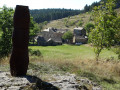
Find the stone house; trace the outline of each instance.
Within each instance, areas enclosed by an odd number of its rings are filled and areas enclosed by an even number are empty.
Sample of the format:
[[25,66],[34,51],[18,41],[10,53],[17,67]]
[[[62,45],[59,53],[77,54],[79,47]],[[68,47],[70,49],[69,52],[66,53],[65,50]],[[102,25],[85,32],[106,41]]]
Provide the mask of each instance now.
[[60,29],[50,28],[44,30],[40,33],[42,34],[36,37],[37,43],[39,46],[49,46],[62,45],[62,35],[67,31],[69,30]]
[[73,35],[74,35],[73,40],[73,41],[74,44],[78,43],[82,43],[83,44],[87,43],[88,39],[86,35],[86,30],[82,27],[78,27],[80,28],[74,28]]

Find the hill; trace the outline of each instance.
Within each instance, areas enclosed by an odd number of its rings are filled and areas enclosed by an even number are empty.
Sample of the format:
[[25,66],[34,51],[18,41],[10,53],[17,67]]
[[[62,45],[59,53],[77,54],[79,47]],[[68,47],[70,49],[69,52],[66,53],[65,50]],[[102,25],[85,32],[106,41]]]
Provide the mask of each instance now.
[[45,21],[49,21],[59,19],[70,16],[78,15],[81,11],[80,10],[66,9],[62,8],[64,9],[38,9],[30,10],[30,13],[32,17],[33,17],[35,22],[40,23]]
[[63,29],[68,29],[72,31],[73,29],[74,28],[78,26],[83,26],[84,28],[85,24],[87,24],[89,22],[93,23],[91,22],[93,22],[90,15],[91,15],[91,13],[87,13],[89,12],[85,13],[73,16],[60,19],[51,21],[46,25],[45,25],[43,29],[50,27],[58,28]]
[[[62,8],[64,9],[57,8],[59,9],[50,8],[52,9],[36,9],[30,10],[30,13],[32,17],[33,17],[35,22],[40,23],[46,21],[56,20],[59,19],[64,18],[70,16],[78,15],[78,14],[87,12],[91,12],[95,6],[99,6],[101,2],[107,3],[106,2],[108,1],[106,0],[101,0],[98,2],[94,2],[90,5],[85,4],[87,5],[85,5],[83,10],[79,10],[67,9]],[[115,0],[117,1],[115,2],[116,4],[116,8],[115,6],[116,9],[120,8],[120,1],[119,0]]]
[[[53,20],[48,23],[48,24],[43,27],[43,29],[50,27],[59,28],[73,30],[73,28],[74,28],[78,26],[83,26],[83,27],[88,23],[90,22],[93,23],[91,12],[87,12],[85,13],[73,16],[60,19],[56,20]],[[120,8],[116,9],[115,10],[120,17]]]

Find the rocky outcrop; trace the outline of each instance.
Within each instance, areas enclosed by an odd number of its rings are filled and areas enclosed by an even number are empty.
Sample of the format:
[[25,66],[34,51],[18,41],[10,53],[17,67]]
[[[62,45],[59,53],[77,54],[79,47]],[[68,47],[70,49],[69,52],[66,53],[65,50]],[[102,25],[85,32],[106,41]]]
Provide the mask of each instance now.
[[98,85],[96,84],[98,83],[95,83],[86,78],[81,77],[79,78],[74,74],[69,74],[69,73],[65,75],[53,75],[55,81],[53,81],[49,82],[55,86],[59,87],[60,89],[61,90],[102,90],[102,87]]
[[12,90],[19,90],[19,89],[28,85],[30,85],[29,81],[25,78],[12,77],[11,78],[10,73],[6,72],[0,72],[0,90],[7,90],[5,89]]
[[30,76],[16,77],[11,77],[10,73],[8,72],[0,72],[0,90],[58,90],[58,88],[49,83],[45,82],[38,78],[34,76]]
[[70,73],[63,75],[53,75],[51,81],[49,78],[49,83],[47,82],[45,82],[35,76],[30,76],[16,77],[12,77],[9,72],[0,72],[0,90],[102,90],[102,88],[100,86],[86,78],[79,78],[74,74],[68,74]]

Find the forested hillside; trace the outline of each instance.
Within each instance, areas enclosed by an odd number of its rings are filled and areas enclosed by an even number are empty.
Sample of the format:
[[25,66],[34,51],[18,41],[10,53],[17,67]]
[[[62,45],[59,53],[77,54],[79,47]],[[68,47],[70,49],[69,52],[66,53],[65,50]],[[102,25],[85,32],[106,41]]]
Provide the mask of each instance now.
[[[86,4],[83,10],[79,10],[67,9],[62,8],[64,9],[36,9],[30,10],[30,13],[33,18],[34,21],[38,23],[45,22],[43,21],[48,21],[55,20],[63,18],[70,16],[78,15],[78,14],[87,12],[92,11],[95,6],[99,6],[100,4],[101,1],[104,2],[103,1],[106,3],[106,1],[107,0],[102,0],[98,2],[94,2],[90,5],[88,5]],[[120,0],[116,0],[116,7],[114,8],[119,8],[120,6]]]
[[[101,2],[104,2],[104,4],[108,1],[106,0],[101,0],[98,2],[94,2],[90,5],[88,5],[86,4],[84,8],[84,12],[92,11],[95,6],[99,6]],[[120,8],[120,0],[116,0],[115,4],[116,3],[115,9]]]
[[70,16],[72,16],[80,14],[80,12],[83,12],[79,10],[65,9],[36,9],[34,10],[30,10],[31,15],[34,19],[34,21],[38,22],[36,23],[41,23],[41,22],[54,20],[59,19]]

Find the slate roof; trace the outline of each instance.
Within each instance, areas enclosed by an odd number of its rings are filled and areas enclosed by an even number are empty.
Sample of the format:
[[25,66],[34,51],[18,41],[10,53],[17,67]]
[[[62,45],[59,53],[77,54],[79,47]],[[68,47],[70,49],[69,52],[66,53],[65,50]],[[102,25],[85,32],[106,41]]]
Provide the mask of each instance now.
[[[55,29],[55,28],[49,28],[42,31],[42,35],[40,39],[44,40],[45,41],[47,42],[51,40],[58,43],[62,43],[62,36],[66,31],[69,31],[67,29]],[[44,37],[42,38],[42,37]],[[43,39],[43,38],[45,38]]]

